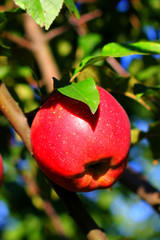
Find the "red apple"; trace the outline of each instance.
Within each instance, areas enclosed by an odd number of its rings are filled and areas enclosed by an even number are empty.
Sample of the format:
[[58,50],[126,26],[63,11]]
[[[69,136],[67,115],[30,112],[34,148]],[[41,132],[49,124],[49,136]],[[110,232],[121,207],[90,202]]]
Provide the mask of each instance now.
[[1,186],[3,178],[3,164],[1,154],[0,156],[0,186]]
[[128,117],[125,111],[112,95],[100,87],[97,87],[100,95],[100,103],[98,109],[95,114],[92,114],[88,106],[81,102],[63,95],[58,91],[51,94],[44,104],[41,107],[34,119],[31,128],[31,139],[34,156],[42,171],[52,180],[59,185],[69,190],[77,192],[85,192],[97,189],[107,188],[113,185],[119,178],[126,167],[128,154],[130,146],[130,125]]

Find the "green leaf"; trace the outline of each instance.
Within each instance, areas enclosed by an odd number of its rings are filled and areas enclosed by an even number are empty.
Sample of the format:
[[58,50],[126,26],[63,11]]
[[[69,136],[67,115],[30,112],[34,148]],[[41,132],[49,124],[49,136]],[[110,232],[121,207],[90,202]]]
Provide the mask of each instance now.
[[98,91],[95,83],[93,79],[91,78],[89,78],[77,83],[73,83],[70,85],[65,87],[59,88],[58,87],[58,91],[65,95],[69,97],[83,102],[88,105],[93,115],[95,113],[98,107],[100,98],[99,96],[99,92]]
[[5,56],[10,57],[11,55],[11,48],[3,45],[0,45],[0,56]]
[[73,75],[74,75],[81,71],[87,67],[94,64],[95,63],[104,59],[106,58],[103,56],[98,56],[92,57],[94,56],[90,56],[85,58],[81,61],[81,63],[75,70]]
[[83,52],[83,56],[86,57],[90,55],[95,55],[95,53],[98,49],[98,44],[99,46],[102,41],[102,38],[100,34],[94,33],[87,33],[89,34],[79,36],[78,42],[80,47],[82,48]]
[[124,44],[114,43],[110,43],[104,46],[102,50],[102,55],[106,56],[115,57],[121,57],[136,54],[146,55],[153,54],[160,54],[160,43],[151,42],[147,42],[147,41],[145,42],[138,42],[130,44]]
[[159,72],[160,68],[159,65],[154,65],[156,66],[151,66],[140,71],[139,71],[134,75],[137,80],[141,81],[145,81],[150,78],[157,77],[159,76],[160,70]]
[[80,18],[80,15],[78,10],[73,0],[64,0],[64,2],[67,7],[71,13],[74,12],[77,18]]
[[22,9],[18,8],[15,9],[9,11],[1,12],[0,13],[0,23],[1,23],[8,20],[9,18],[14,17],[19,14],[25,13],[24,12]]
[[160,54],[160,43],[150,42],[146,42],[139,42],[131,44],[124,44],[114,43],[110,43],[104,46],[102,49],[101,55],[97,56],[91,56],[87,57],[82,60],[80,65],[75,69],[74,74],[74,75],[81,71],[87,67],[99,61],[103,60],[107,57],[121,57],[136,54],[144,55],[155,54]]
[[14,0],[16,4],[22,8],[22,9],[26,10],[28,14],[32,16],[32,17],[36,22],[38,24],[42,27],[44,24],[46,30],[48,29],[54,20],[58,15],[61,9],[63,4],[63,0],[34,0],[30,1],[26,0]]

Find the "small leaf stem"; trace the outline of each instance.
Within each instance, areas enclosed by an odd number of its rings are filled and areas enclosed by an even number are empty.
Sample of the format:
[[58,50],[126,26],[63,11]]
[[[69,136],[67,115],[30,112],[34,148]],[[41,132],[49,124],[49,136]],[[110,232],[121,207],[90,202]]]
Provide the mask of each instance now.
[[71,84],[73,82],[76,77],[81,73],[79,72],[78,71],[75,75],[74,74],[70,80]]

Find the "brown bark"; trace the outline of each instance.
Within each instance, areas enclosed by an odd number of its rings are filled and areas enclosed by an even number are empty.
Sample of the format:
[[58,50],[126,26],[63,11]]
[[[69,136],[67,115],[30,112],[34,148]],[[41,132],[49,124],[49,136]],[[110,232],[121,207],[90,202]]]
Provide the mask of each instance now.
[[1,80],[0,82],[0,109],[3,114],[4,114],[15,130],[19,135],[21,137],[30,153],[32,154],[32,149],[30,139],[30,130],[27,119],[18,105],[12,97],[9,92],[5,85]]
[[42,79],[46,88],[48,92],[51,92],[52,91],[54,87],[53,84],[52,77],[59,79],[61,75],[58,68],[53,55],[47,41],[46,40],[45,34],[41,28],[36,24],[28,14],[25,14],[24,17],[24,25],[26,32],[27,35],[30,41],[32,47],[32,51],[38,64],[40,70],[42,75]]
[[150,205],[160,214],[160,192],[148,182],[146,178],[132,169],[128,167],[127,168],[124,173],[120,180],[120,182],[130,190],[137,194],[140,198],[144,200]]

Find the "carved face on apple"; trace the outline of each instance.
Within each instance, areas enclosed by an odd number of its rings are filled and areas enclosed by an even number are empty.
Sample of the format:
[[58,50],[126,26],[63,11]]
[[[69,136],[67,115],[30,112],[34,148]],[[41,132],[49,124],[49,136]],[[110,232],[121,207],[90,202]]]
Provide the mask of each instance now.
[[122,107],[113,96],[101,87],[97,87],[100,95],[100,103],[98,109],[95,114],[92,114],[88,106],[81,102],[63,95],[57,91],[51,94],[49,97],[41,107],[34,119],[31,128],[31,139],[33,151],[33,154],[42,171],[52,180],[59,185],[71,191],[80,192],[84,192],[111,187],[120,177],[125,169],[127,162],[128,154],[130,146],[130,123],[127,115]]
[[1,154],[0,157],[0,187],[2,185],[3,177],[3,172],[4,168],[3,170],[3,164]]

